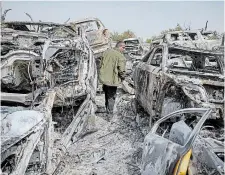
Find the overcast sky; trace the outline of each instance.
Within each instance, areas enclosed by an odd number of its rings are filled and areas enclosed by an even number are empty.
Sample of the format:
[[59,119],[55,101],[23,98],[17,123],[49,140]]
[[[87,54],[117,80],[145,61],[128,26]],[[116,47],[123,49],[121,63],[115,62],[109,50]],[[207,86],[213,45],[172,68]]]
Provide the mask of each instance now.
[[204,27],[207,20],[208,20],[208,29],[212,30],[216,30],[220,32],[224,31],[224,1],[208,1],[204,2],[190,1],[185,2],[183,1],[176,1],[172,2],[166,1],[154,1],[144,2],[138,1],[134,2],[122,1],[104,1],[79,1],[72,1],[67,2],[63,1],[57,1],[55,2],[51,1],[47,2],[41,1],[30,1],[17,2],[10,1],[6,2],[2,2],[2,7],[3,11],[10,8],[13,10],[7,13],[6,20],[30,20],[24,13],[25,12],[29,13],[34,20],[50,21],[62,23],[66,21],[69,17],[72,21],[87,17],[98,17],[110,31],[115,31],[122,32],[128,29],[132,30],[136,35],[145,39],[154,35],[158,35],[160,31],[175,27],[177,23],[189,25],[190,24],[193,29],[199,29]]

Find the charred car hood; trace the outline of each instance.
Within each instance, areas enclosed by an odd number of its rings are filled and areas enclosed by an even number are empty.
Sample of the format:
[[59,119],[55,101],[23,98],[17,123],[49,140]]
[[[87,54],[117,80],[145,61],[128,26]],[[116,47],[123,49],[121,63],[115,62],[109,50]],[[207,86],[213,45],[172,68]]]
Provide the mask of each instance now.
[[2,116],[1,123],[1,143],[2,149],[6,149],[11,145],[15,144],[16,142],[20,140],[33,131],[35,126],[37,126],[40,122],[44,120],[44,114],[38,111],[32,110],[25,110],[17,111],[10,113],[6,113],[10,111],[2,111],[1,109],[1,118]]
[[183,71],[171,70],[171,72],[170,73],[166,73],[166,77],[167,76],[173,79],[174,79],[175,82],[184,84],[188,83],[200,85],[206,84],[218,86],[223,86],[224,88],[224,83],[225,77],[221,74],[204,73],[198,72]]
[[185,74],[178,73],[180,74],[172,73],[166,75],[170,78],[173,79],[176,85],[180,86],[186,94],[188,96],[194,101],[198,103],[198,104],[202,103],[219,104],[223,104],[224,102],[224,76],[222,75],[211,74],[205,73],[200,74],[194,73],[190,74],[190,71],[189,74]]

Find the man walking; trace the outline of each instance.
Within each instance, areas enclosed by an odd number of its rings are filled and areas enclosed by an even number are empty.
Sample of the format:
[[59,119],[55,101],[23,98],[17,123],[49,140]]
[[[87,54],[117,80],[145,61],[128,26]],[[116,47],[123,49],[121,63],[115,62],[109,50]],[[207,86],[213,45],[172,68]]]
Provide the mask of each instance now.
[[108,114],[112,114],[115,102],[116,96],[117,86],[124,80],[125,76],[125,69],[126,59],[123,54],[123,53],[125,49],[125,43],[121,41],[117,43],[115,48],[106,50],[103,54],[103,57],[101,61],[100,68],[100,72],[99,76],[100,80],[103,85],[103,90],[105,94],[105,103],[106,109]]

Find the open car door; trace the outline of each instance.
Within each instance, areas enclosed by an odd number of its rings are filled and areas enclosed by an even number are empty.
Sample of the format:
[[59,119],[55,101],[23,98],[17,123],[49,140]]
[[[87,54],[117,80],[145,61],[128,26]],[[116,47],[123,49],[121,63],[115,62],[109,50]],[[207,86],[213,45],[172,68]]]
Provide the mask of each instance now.
[[[191,156],[193,143],[198,135],[200,131],[202,126],[210,114],[212,109],[200,108],[190,108],[188,109],[183,109],[172,113],[158,120],[152,128],[149,134],[145,138],[142,159],[142,168],[141,166],[142,175],[186,175],[188,170],[189,162]],[[197,120],[199,120],[193,128],[189,126],[184,122],[187,119],[194,118]],[[176,121],[171,125],[167,124],[171,122]]]

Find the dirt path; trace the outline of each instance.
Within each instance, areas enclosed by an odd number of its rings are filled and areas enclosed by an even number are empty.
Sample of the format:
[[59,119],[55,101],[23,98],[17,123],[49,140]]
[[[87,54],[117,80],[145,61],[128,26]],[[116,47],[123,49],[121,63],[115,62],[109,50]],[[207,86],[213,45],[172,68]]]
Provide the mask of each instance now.
[[[119,91],[118,96],[116,103],[116,114],[111,118],[107,117],[106,113],[96,113],[96,119],[95,117],[96,125],[98,131],[85,136],[77,142],[70,146],[68,150],[68,155],[66,156],[64,161],[65,165],[64,171],[59,174],[64,175],[106,175],[136,175],[140,174],[140,165],[142,149],[141,149],[144,136],[140,129],[135,121],[135,116],[132,110],[131,106],[132,96],[129,96]],[[104,104],[104,95],[98,95],[96,99],[98,108],[98,111],[102,111]]]

